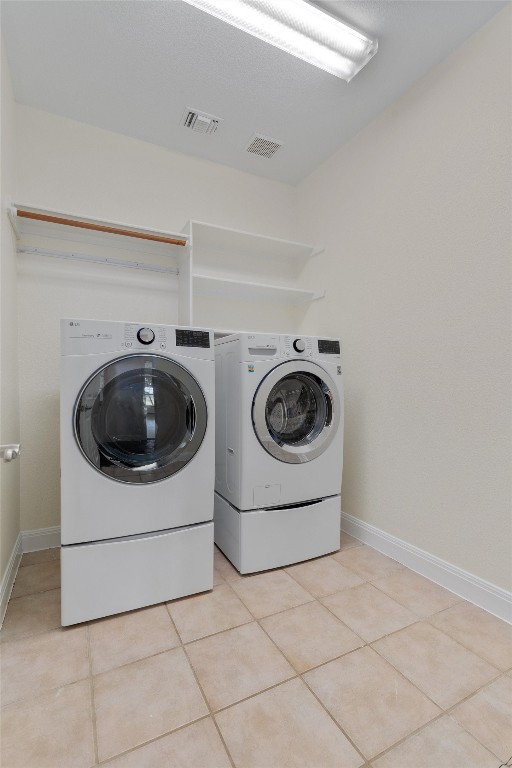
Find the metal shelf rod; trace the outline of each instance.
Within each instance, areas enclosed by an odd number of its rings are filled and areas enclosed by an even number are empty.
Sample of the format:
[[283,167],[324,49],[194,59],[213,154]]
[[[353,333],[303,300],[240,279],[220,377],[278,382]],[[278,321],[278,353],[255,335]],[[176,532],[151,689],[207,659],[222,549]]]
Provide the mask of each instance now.
[[17,253],[28,255],[38,255],[68,260],[101,264],[117,267],[121,267],[145,271],[155,272],[174,275],[179,275],[179,269],[140,262],[135,262],[116,259],[105,257],[98,257],[85,254],[78,254],[71,252],[65,252],[40,248],[22,246],[18,246]]

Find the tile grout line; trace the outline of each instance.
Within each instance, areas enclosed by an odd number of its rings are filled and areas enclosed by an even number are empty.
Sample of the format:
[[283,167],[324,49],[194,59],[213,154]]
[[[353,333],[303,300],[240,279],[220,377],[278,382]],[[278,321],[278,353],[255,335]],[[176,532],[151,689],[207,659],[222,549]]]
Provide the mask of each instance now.
[[439,631],[444,635],[453,641],[457,643],[466,650],[475,656],[488,664],[494,668],[501,672],[505,671],[507,670],[501,670],[494,662],[489,660],[489,658],[484,658],[484,657],[467,646],[460,640],[456,638],[449,634],[449,632],[433,623],[432,624],[432,619],[439,614],[432,614],[424,619],[431,627]]
[[[185,647],[184,643],[181,644],[188,664],[194,676],[194,678],[203,698],[215,728],[223,745],[229,760],[233,768],[235,768],[235,764],[233,759],[215,718],[210,704],[201,684]],[[168,602],[166,606],[172,625],[180,640],[181,636],[171,614]]]
[[97,736],[96,712],[94,688],[94,680],[92,672],[92,652],[90,630],[90,625],[86,625],[88,657],[89,671],[89,678],[91,715],[93,735],[94,754],[95,758],[95,764],[99,763],[98,741]]
[[205,693],[190,659],[190,658],[184,646],[183,649],[188,663],[193,673],[196,683],[200,690],[208,710],[209,716],[212,720],[212,721],[231,764],[233,768],[235,768],[235,763],[233,758],[218,724],[213,710]]
[[[454,606],[461,602],[468,602],[441,586],[421,575],[404,566],[402,571],[413,573],[447,593],[455,598],[451,604],[443,608],[428,615],[434,615]],[[418,614],[414,609],[402,602],[395,596],[393,596],[388,593],[376,583],[380,579],[386,578],[393,574],[387,574],[383,576],[375,577],[374,580],[369,582],[370,583],[383,594],[417,615],[421,619],[427,618]]]
[[187,723],[185,723],[175,728],[165,732],[153,738],[147,740],[114,755],[109,756],[103,760],[98,762],[98,765],[104,765],[134,752],[142,748],[159,741],[164,738],[173,735],[178,732],[183,730],[190,726],[209,719],[210,715],[206,714]]
[[[482,743],[476,735],[472,733],[463,725],[457,720],[454,714],[454,710],[459,706],[483,691],[485,688],[489,687],[502,677],[507,675],[505,673],[501,673],[500,675],[490,680],[478,689],[454,704],[445,711],[445,714],[451,717],[454,717],[459,726],[489,752],[494,755],[491,749]],[[497,759],[502,759],[496,755]]]
[[[350,738],[336,721],[330,713],[319,700],[317,696],[313,693],[302,676],[302,674],[297,672],[282,650],[277,645],[273,639],[262,625],[260,620],[255,618],[256,622],[280,654],[285,658],[296,673],[294,677],[288,679],[276,684],[273,688],[295,679],[302,680],[303,683],[312,694],[337,728],[345,737],[364,761],[363,766],[366,762],[366,758],[356,746]],[[272,689],[265,689],[249,698],[251,698]],[[239,598],[249,612],[253,615],[248,607],[244,602],[240,596]],[[312,602],[315,602],[319,604],[320,603],[315,597]],[[302,604],[303,605],[311,604],[310,602]],[[285,610],[293,610],[291,608]],[[300,606],[293,606],[295,607],[301,607]]]

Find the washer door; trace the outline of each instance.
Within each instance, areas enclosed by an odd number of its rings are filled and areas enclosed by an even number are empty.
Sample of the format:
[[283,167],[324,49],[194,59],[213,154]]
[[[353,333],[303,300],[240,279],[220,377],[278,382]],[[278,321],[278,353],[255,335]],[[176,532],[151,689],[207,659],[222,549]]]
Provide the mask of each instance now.
[[122,357],[102,367],[88,380],[77,398],[74,416],[75,437],[86,459],[100,472],[117,481],[138,484],[152,483],[170,477],[191,461],[201,445],[207,427],[207,406],[202,390],[193,376],[182,366],[166,357],[154,355],[137,354]]
[[301,463],[313,460],[326,450],[335,436],[340,422],[340,403],[336,385],[328,374],[319,366],[306,361],[284,362],[272,370],[262,381],[255,395],[252,410],[252,418],[256,436],[265,450],[280,461],[291,463]]

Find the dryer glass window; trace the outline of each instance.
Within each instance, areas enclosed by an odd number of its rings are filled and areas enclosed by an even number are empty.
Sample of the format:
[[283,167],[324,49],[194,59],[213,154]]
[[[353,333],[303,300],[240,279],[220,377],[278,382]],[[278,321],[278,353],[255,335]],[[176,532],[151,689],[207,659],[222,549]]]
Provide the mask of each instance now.
[[204,396],[194,377],[183,367],[170,359],[154,355],[134,355],[120,358],[97,371],[86,384],[77,401],[75,412],[75,432],[78,443],[87,460],[102,473],[118,481],[138,484],[155,482],[173,475],[191,460],[201,445],[206,430],[207,410]]
[[265,412],[267,426],[270,433],[277,443],[283,445],[300,446],[310,443],[316,439],[325,426],[328,413],[326,400],[320,381],[309,374],[295,373],[282,378],[272,389],[267,400]]

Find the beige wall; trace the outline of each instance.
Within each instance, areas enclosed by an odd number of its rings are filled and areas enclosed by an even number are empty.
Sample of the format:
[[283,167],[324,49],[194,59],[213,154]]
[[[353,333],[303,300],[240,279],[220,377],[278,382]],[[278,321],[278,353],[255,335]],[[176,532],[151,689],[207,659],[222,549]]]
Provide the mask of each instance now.
[[[19,419],[16,288],[16,258],[13,232],[6,215],[4,201],[13,193],[15,134],[13,94],[5,54],[2,44],[1,75],[1,173],[0,192],[2,204],[0,227],[1,231],[0,276],[0,444],[15,443],[19,441]],[[8,464],[0,463],[0,581],[4,575],[20,529],[19,498],[20,459]]]
[[[296,235],[296,192],[292,187],[248,174],[25,107],[17,107],[18,148],[16,202],[142,226],[179,231],[190,218],[286,238]],[[19,305],[21,430],[24,454],[21,479],[21,526],[23,530],[47,527],[60,524],[59,471],[59,318],[70,316],[161,323],[177,323],[177,279],[149,273],[35,257],[19,256]],[[222,327],[250,327],[255,308],[237,304],[230,317],[221,301],[222,316],[210,323]],[[282,312],[268,304],[264,312],[269,331],[282,325]],[[60,251],[75,248],[69,242],[37,242]],[[117,258],[137,258],[131,253],[109,253]],[[96,246],[82,243],[79,249],[91,253]]]
[[342,501],[344,511],[505,589],[511,588],[510,445],[510,402],[511,106],[510,6],[474,35],[299,186],[299,211],[305,239],[324,240],[328,250],[309,273],[313,283],[327,272],[332,286],[325,301],[313,305],[305,324],[320,331],[340,334],[343,340],[346,392],[345,460]]

